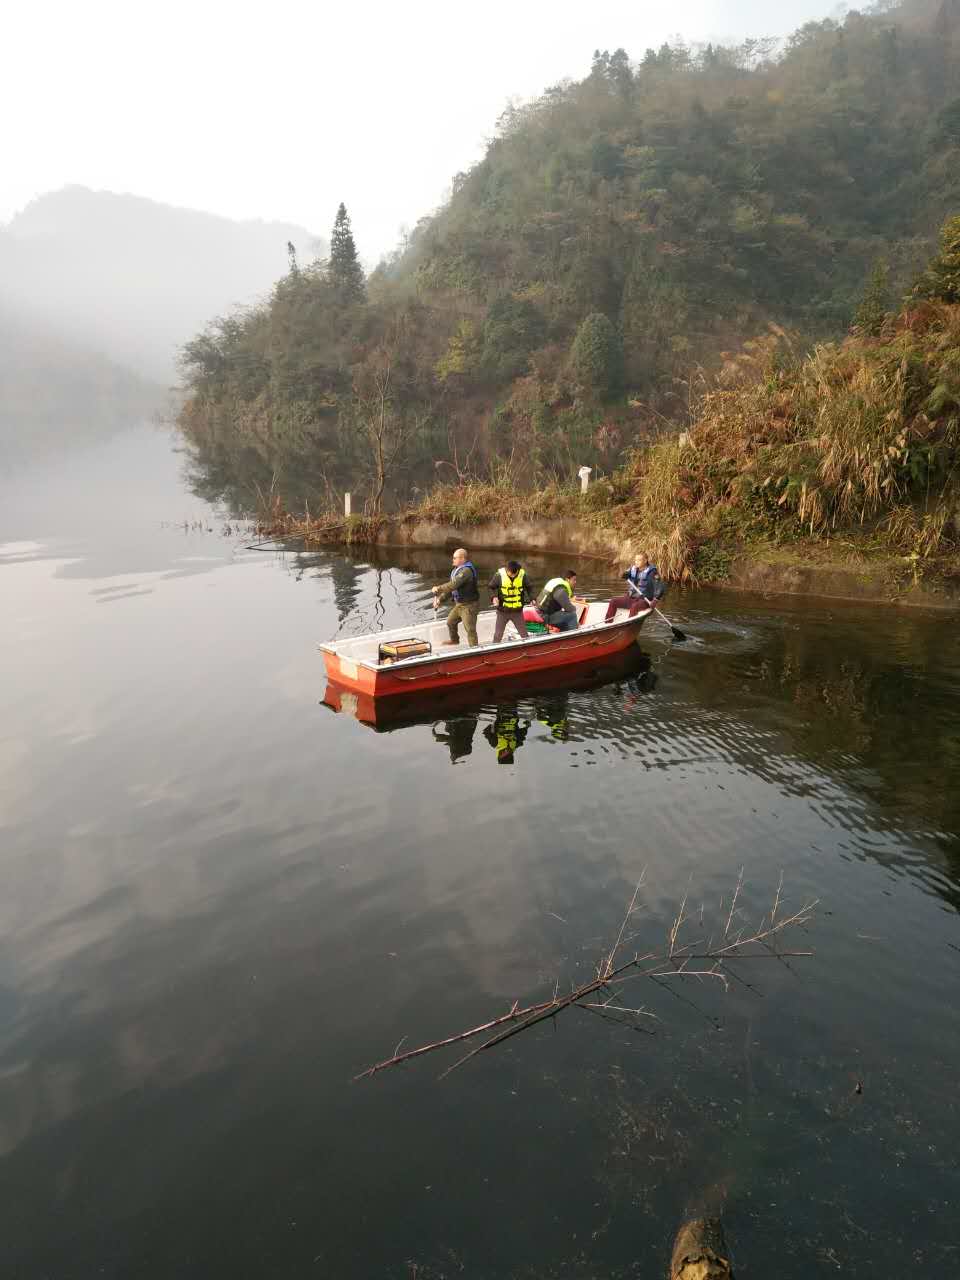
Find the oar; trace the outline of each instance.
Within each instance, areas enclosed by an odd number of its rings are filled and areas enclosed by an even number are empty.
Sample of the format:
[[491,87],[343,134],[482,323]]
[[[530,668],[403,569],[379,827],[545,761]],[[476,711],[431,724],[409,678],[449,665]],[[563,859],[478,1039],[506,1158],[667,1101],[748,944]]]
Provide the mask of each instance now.
[[656,605],[652,605],[653,610],[670,628],[672,632],[673,638],[676,642],[685,642],[688,638],[686,634],[680,629],[673,625],[670,621],[661,611]]
[[[670,621],[653,602],[648,602],[653,611],[670,627],[673,637],[676,642],[685,642],[688,638],[686,634],[680,629],[673,625]],[[630,595],[635,596],[641,596],[642,594],[631,580],[627,579],[628,590]]]

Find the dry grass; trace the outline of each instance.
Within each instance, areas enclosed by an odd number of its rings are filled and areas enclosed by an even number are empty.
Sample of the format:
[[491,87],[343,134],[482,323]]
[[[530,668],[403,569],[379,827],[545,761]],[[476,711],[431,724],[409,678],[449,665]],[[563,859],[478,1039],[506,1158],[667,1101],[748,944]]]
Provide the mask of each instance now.
[[518,490],[515,484],[501,479],[490,481],[471,481],[460,484],[438,486],[417,505],[409,508],[402,514],[405,520],[431,520],[460,527],[480,524],[495,518],[502,522],[576,514],[578,507],[578,495],[569,489],[553,484],[539,490],[526,491]]
[[930,559],[953,548],[958,532],[960,437],[960,307],[930,303],[891,319],[879,339],[850,338],[842,344],[819,347],[806,361],[784,365],[770,358],[765,368],[753,367],[753,381],[742,381],[742,366],[737,366],[738,385],[719,387],[704,397],[684,448],[674,439],[638,452],[626,467],[633,493],[621,519],[650,544],[666,577],[692,578],[698,546],[719,536],[826,537],[840,530],[867,531],[889,550],[915,560]]

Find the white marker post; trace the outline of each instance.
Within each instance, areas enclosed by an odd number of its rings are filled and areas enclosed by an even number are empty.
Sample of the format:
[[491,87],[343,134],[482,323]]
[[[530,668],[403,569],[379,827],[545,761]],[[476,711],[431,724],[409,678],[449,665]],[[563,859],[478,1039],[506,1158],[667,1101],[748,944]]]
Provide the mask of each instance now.
[[345,517],[349,518],[351,515],[351,492],[345,492],[344,499],[344,511]]
[[587,491],[592,468],[585,466],[581,466],[578,471],[578,473],[581,483],[581,493],[585,494]]

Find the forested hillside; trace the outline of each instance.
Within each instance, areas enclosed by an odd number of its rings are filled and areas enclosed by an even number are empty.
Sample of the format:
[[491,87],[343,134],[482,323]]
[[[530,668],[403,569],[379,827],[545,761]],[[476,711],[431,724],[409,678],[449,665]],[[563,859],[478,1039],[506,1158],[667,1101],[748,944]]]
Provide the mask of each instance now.
[[791,332],[795,350],[846,331],[872,274],[896,301],[934,247],[936,229],[960,204],[960,0],[906,0],[803,27],[779,50],[754,40],[736,48],[665,45],[658,50],[597,52],[587,79],[550,88],[536,101],[505,114],[482,162],[455,179],[449,204],[419,225],[402,249],[365,282],[347,267],[357,256],[343,216],[330,261],[291,266],[267,305],[224,319],[185,349],[185,432],[218,475],[252,471],[292,492],[365,486],[372,505],[416,482],[508,468],[516,483],[531,484],[586,464],[609,471],[637,441],[682,422],[726,354],[773,323]]

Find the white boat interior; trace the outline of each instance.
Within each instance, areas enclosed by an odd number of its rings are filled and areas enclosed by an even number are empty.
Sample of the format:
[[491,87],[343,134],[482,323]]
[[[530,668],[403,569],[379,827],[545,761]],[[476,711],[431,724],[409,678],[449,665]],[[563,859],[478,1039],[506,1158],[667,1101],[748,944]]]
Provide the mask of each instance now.
[[[430,654],[403,660],[403,665],[434,660],[439,656],[453,659],[476,651],[467,644],[464,628],[461,623],[459,647],[444,646],[443,642],[450,638],[444,619],[447,611],[441,607],[437,620],[320,644],[320,649],[350,661],[375,668],[379,667],[379,648],[383,643],[405,639],[427,640],[431,646]],[[521,640],[512,625],[508,623],[503,641],[497,645],[492,644],[496,614],[494,609],[482,611],[478,617],[477,631],[480,646],[497,651],[530,644],[548,644],[559,639],[619,624],[635,623],[646,617],[650,610],[642,610],[630,620],[626,610],[620,610],[613,624],[604,624],[608,601],[594,601],[586,603],[586,612],[577,631],[529,636],[527,640]]]

